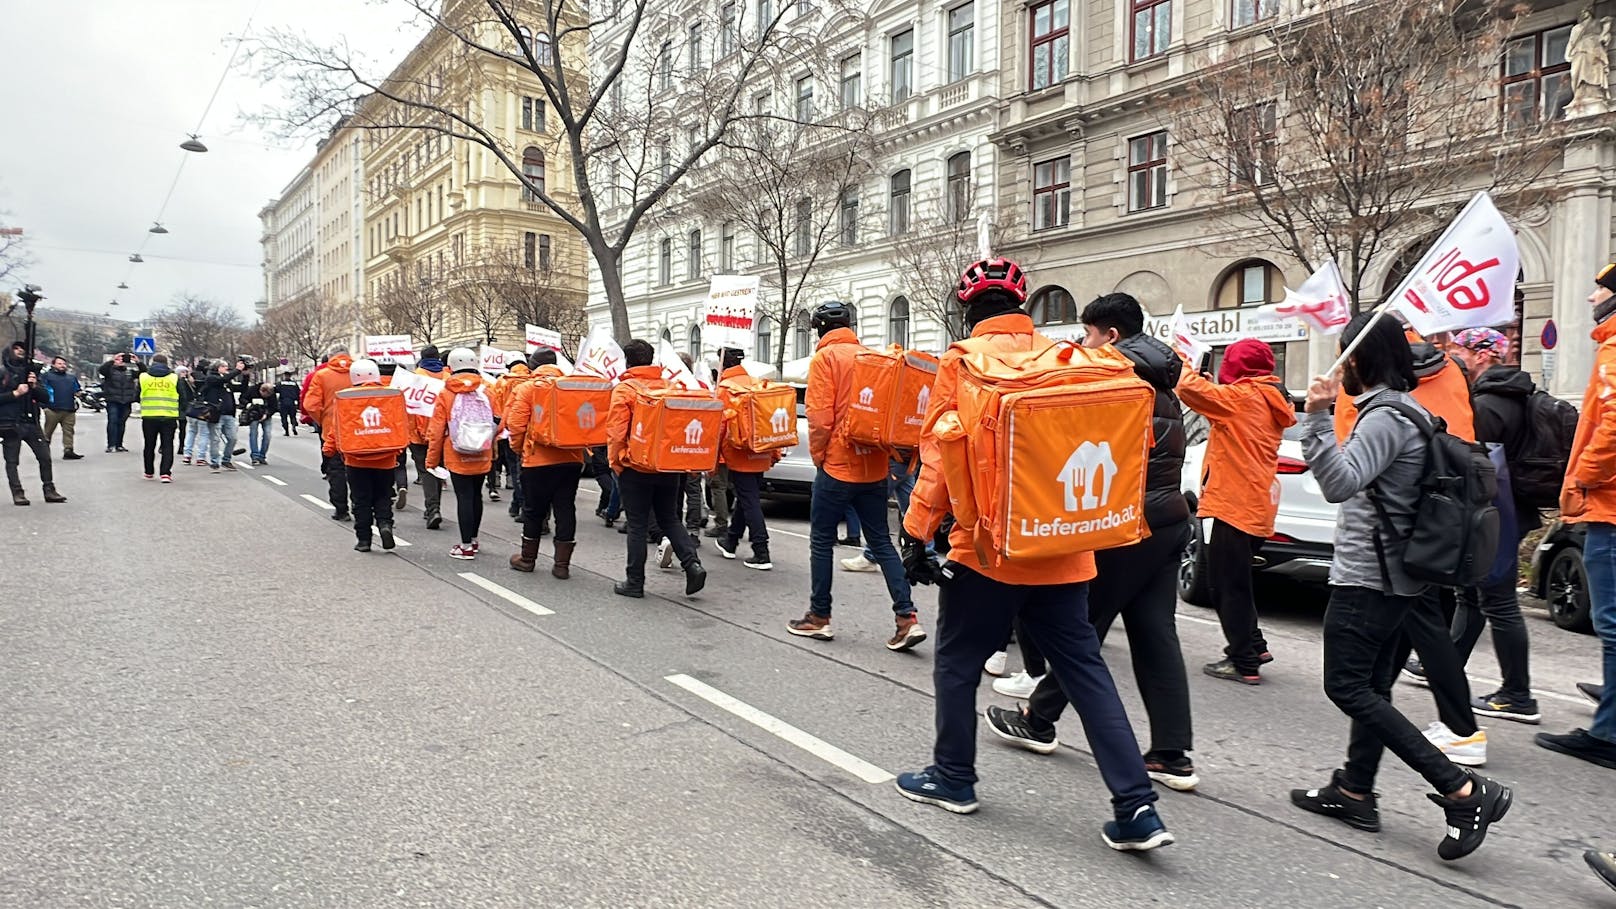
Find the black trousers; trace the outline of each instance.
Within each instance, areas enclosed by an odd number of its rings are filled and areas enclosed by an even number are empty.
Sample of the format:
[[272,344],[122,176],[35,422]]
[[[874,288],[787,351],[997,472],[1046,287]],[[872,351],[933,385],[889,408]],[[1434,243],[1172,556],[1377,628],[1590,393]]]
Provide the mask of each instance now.
[[685,475],[685,526],[688,530],[693,532],[701,530],[706,522],[703,507],[703,476],[698,473],[690,473]]
[[[755,555],[766,554],[768,550],[769,536],[761,506],[761,482],[763,474],[728,470],[728,477],[736,496],[727,526],[728,543],[732,546],[738,545],[743,530],[748,534]],[[719,496],[723,495],[723,490],[717,490]]]
[[[1147,713],[1151,734],[1150,753],[1192,751],[1193,741],[1189,686],[1176,627],[1176,577],[1171,568],[1187,541],[1190,528],[1185,522],[1153,532],[1151,537],[1136,545],[1095,553],[1098,575],[1089,585],[1089,617],[1102,643],[1118,615],[1124,619],[1135,679]],[[1029,712],[1037,723],[1054,725],[1069,702],[1054,675],[1046,674],[1029,701]],[[1026,633],[1017,628],[1023,641]]]
[[444,482],[426,469],[426,459],[428,448],[426,444],[413,444],[409,444],[409,453],[414,461],[423,492],[423,517],[429,521],[434,517],[440,516],[441,498]]
[[568,463],[522,468],[519,487],[524,493],[522,512],[525,538],[538,540],[540,529],[549,515],[554,513],[554,542],[573,542],[576,538],[576,498],[582,471],[582,463]]
[[[149,475],[156,473],[165,476],[172,474],[176,430],[181,421],[174,418],[142,418],[144,474]],[[159,443],[161,448],[160,470],[154,471],[154,462]]]
[[1269,648],[1261,632],[1252,588],[1252,560],[1263,541],[1220,520],[1214,520],[1208,547],[1208,564],[1211,592],[1227,643],[1225,654],[1238,670],[1245,674],[1258,674],[1261,654]]
[[347,468],[339,454],[323,458],[323,466],[328,484],[328,499],[339,515],[349,513],[349,488],[347,478]]
[[1500,692],[1514,702],[1531,701],[1528,633],[1521,611],[1514,578],[1510,577],[1496,584],[1463,590],[1459,595],[1459,603],[1452,627],[1452,637],[1460,662],[1466,664],[1486,624],[1491,624],[1493,645],[1502,677]]
[[451,472],[451,482],[457,502],[457,520],[462,544],[468,545],[477,540],[483,515],[483,506],[482,489],[488,475],[467,475]]
[[1439,719],[1459,736],[1473,735],[1478,728],[1471,704],[1469,682],[1464,671],[1464,665],[1450,636],[1449,623],[1443,603],[1451,594],[1442,589],[1433,587],[1411,600],[1403,620],[1403,631],[1394,654],[1394,662],[1400,671],[1411,651],[1418,653],[1426,673],[1428,686],[1437,708]]
[[1449,794],[1461,788],[1468,777],[1391,704],[1391,692],[1402,663],[1396,658],[1406,618],[1418,598],[1390,596],[1368,587],[1335,587],[1332,591],[1323,626],[1324,658],[1323,678],[1326,695],[1352,720],[1342,783],[1351,793],[1371,793],[1383,751],[1389,749],[1440,793]]
[[283,432],[287,435],[293,434],[297,427],[297,412],[296,408],[288,408],[279,410]]
[[685,484],[685,474],[667,473],[644,473],[625,467],[617,478],[627,525],[626,540],[627,548],[626,579],[629,583],[643,585],[648,544],[648,525],[653,514],[659,528],[669,539],[682,567],[687,567],[700,561],[694,543],[681,523],[679,511]]
[[486,475],[487,485],[490,490],[498,490],[501,471],[506,465],[506,453],[508,449],[508,440],[496,440],[493,448],[490,469]]
[[21,448],[25,443],[33,453],[37,461],[42,485],[53,485],[53,475],[49,448],[38,425],[34,422],[25,420],[20,422],[0,424],[0,450],[3,454],[7,479],[12,490],[19,491],[24,488],[18,472]]
[[392,504],[394,491],[394,470],[390,468],[367,468],[347,466],[345,471],[352,500],[356,538],[361,542],[370,542],[372,535],[372,526],[381,527],[393,524]]

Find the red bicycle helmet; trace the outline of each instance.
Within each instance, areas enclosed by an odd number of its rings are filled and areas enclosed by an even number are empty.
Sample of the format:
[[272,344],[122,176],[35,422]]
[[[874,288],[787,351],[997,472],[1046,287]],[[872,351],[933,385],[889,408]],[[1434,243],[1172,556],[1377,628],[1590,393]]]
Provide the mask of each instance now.
[[994,257],[978,261],[966,268],[959,282],[957,296],[962,304],[968,304],[977,296],[986,290],[998,290],[1009,293],[1020,305],[1026,302],[1028,294],[1026,277],[1020,266],[1013,261],[1002,257]]

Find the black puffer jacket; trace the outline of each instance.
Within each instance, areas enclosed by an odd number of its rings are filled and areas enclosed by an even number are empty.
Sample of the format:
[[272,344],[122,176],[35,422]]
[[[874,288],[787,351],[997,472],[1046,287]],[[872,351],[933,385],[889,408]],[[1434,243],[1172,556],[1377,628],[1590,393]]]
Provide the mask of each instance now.
[[1149,456],[1144,507],[1147,524],[1154,529],[1164,528],[1188,519],[1191,511],[1180,487],[1186,446],[1186,438],[1182,407],[1174,392],[1181,370],[1181,360],[1169,346],[1147,334],[1141,333],[1121,340],[1115,346],[1133,362],[1136,374],[1157,389],[1153,421],[1154,443]]
[[[1520,456],[1525,433],[1530,431],[1527,400],[1537,388],[1528,374],[1514,366],[1494,365],[1478,376],[1471,386],[1472,405],[1475,431],[1480,442],[1503,444],[1506,461],[1512,463]],[[1524,533],[1542,526],[1540,512],[1517,496],[1515,500],[1519,531]]]
[[139,400],[138,376],[141,370],[136,364],[126,366],[117,364],[110,359],[97,370],[102,378],[102,390],[106,400],[115,403],[131,404]]

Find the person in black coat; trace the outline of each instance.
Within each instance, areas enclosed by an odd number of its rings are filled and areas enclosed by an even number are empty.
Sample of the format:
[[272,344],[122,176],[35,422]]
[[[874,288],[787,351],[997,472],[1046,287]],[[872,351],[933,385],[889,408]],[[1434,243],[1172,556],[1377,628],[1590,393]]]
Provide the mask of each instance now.
[[107,452],[124,452],[129,450],[123,445],[126,422],[131,413],[132,406],[139,398],[138,376],[142,368],[139,361],[131,354],[119,353],[100,367],[99,373],[102,378],[102,389],[107,407]]
[[297,418],[301,389],[289,371],[281,374],[280,380],[275,387],[275,392],[284,435],[289,436],[298,434],[298,425]]
[[27,355],[26,345],[20,341],[11,344],[0,364],[0,445],[14,505],[29,506],[19,474],[20,448],[26,443],[36,457],[46,503],[61,503],[67,500],[57,492],[54,483],[49,449],[38,426],[37,408],[48,403],[49,397]]

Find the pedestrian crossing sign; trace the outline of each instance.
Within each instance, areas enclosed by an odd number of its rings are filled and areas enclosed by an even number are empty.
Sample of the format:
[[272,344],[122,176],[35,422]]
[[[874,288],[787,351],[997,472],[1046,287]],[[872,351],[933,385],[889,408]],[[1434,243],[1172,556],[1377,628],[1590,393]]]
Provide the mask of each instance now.
[[155,355],[155,342],[153,337],[142,337],[136,336],[133,340],[133,352],[138,355]]

